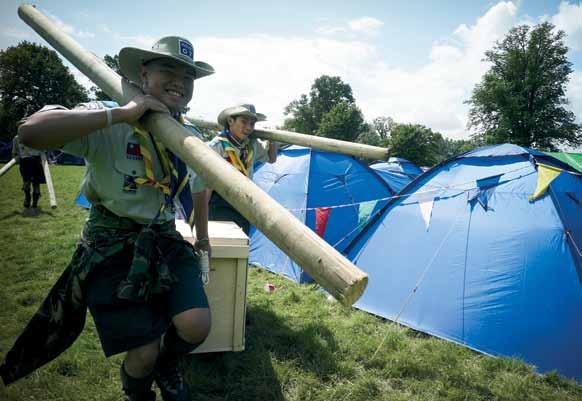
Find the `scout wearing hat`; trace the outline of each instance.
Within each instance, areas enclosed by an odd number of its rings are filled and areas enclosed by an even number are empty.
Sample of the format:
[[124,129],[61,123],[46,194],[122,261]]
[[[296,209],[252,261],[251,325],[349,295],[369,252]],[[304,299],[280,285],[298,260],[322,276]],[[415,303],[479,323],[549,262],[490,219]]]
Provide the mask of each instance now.
[[105,356],[127,352],[120,371],[123,388],[129,401],[155,401],[152,383],[156,382],[165,401],[191,400],[176,360],[178,356],[190,352],[203,342],[210,329],[210,315],[195,252],[175,230],[175,208],[179,207],[184,216],[191,217],[192,200],[186,165],[149,134],[138,127],[138,121],[146,111],[168,112],[194,134],[199,136],[197,129],[182,119],[181,112],[192,98],[194,80],[210,75],[215,71],[209,64],[195,60],[192,43],[180,36],[163,37],[149,50],[127,47],[120,51],[120,68],[125,77],[141,86],[144,93],[121,107],[112,102],[94,102],[78,105],[73,112],[61,106],[49,106],[29,117],[19,130],[20,140],[32,148],[58,148],[86,159],[87,171],[81,188],[92,207],[78,246],[69,265],[0,367],[0,374],[7,385],[53,359],[70,346],[82,330],[87,306],[92,313]]
[[[271,163],[276,162],[277,148],[275,144],[255,138],[252,134],[254,130],[254,126],[257,121],[266,121],[266,115],[257,112],[255,106],[251,104],[242,104],[223,109],[218,116],[217,121],[225,129],[207,144],[235,168],[250,179],[252,179],[254,168],[254,163],[258,161],[267,161]],[[206,191],[205,199],[210,199],[209,206],[205,203],[201,205],[195,201],[197,206],[197,213],[205,213],[208,208],[209,220],[228,221],[233,221],[239,225],[248,236],[250,227],[249,222],[235,209],[217,193],[210,190],[201,178],[191,172],[192,180],[192,189],[195,199]],[[206,234],[205,227],[197,227],[197,233]]]

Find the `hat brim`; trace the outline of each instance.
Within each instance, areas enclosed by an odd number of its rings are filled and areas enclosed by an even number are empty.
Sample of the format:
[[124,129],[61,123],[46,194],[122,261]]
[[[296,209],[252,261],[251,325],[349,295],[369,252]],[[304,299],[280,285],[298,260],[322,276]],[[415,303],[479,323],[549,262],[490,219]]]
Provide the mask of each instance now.
[[155,59],[166,58],[174,60],[185,66],[192,68],[195,74],[195,79],[199,79],[212,74],[215,72],[214,68],[207,63],[200,61],[188,62],[181,58],[166,54],[132,47],[126,47],[121,49],[119,56],[119,64],[121,72],[126,78],[138,84],[141,84],[141,66],[146,63]]
[[232,108],[227,108],[221,112],[217,118],[218,124],[226,128],[226,122],[228,117],[246,116],[255,119],[257,122],[262,121],[266,121],[267,117],[261,113],[252,113],[248,111],[244,111],[232,113]]

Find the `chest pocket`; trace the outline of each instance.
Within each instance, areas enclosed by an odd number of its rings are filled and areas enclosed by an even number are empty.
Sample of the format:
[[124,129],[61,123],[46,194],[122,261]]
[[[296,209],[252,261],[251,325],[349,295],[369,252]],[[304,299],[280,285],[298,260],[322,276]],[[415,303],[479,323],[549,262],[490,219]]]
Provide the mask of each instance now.
[[137,192],[138,185],[136,184],[135,179],[139,177],[145,177],[145,168],[143,160],[131,159],[119,159],[114,161],[115,170],[119,178],[116,183],[116,185],[120,185],[123,191],[124,192],[133,193]]

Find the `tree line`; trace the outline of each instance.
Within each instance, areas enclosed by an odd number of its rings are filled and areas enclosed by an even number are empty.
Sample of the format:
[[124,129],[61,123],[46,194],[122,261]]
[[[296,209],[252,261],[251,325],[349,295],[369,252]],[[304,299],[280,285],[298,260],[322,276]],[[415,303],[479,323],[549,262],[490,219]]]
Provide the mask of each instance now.
[[[491,66],[465,103],[469,105],[468,128],[472,133],[467,140],[453,140],[420,124],[397,122],[387,114],[366,122],[349,85],[339,77],[323,75],[315,79],[308,94],[302,94],[286,106],[284,111],[286,118],[281,128],[302,133],[390,148],[391,155],[405,158],[421,166],[431,166],[453,156],[485,144],[510,143],[542,150],[554,151],[563,146],[582,146],[582,126],[576,123],[575,113],[567,109],[566,86],[573,71],[572,64],[568,59],[564,32],[556,29],[552,24],[546,22],[532,27],[525,25],[515,27],[485,55],[485,59]],[[0,141],[9,141],[15,134],[18,121],[46,104],[60,104],[67,107],[92,99],[108,100],[108,96],[95,86],[87,90],[77,83],[73,76],[54,51],[34,43],[24,41],[17,45],[0,51]],[[103,60],[119,74],[119,57],[106,55]]]

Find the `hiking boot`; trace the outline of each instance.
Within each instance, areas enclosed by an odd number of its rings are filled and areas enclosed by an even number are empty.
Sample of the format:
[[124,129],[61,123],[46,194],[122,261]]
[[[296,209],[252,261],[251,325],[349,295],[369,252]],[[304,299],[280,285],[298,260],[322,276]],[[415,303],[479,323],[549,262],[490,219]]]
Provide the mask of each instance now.
[[182,372],[177,365],[177,361],[173,360],[166,360],[162,357],[157,366],[154,372],[154,378],[155,382],[159,388],[164,401],[191,401],[187,385],[184,379]]
[[155,401],[156,399],[156,394],[152,391],[151,390],[146,393],[142,394],[126,394],[126,397],[124,401]]

